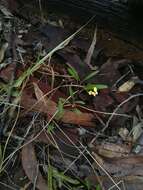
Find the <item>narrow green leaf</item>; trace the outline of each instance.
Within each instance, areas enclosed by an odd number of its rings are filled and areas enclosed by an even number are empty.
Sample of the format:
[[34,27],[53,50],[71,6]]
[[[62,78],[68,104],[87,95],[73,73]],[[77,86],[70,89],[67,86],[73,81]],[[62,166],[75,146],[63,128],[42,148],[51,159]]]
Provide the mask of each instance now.
[[87,91],[93,90],[96,86],[97,90],[98,90],[106,88],[108,88],[108,86],[103,84],[88,84],[83,88]]
[[52,122],[49,126],[48,124],[47,133],[51,133],[54,129],[55,127],[53,123]]
[[88,91],[95,89],[93,88],[96,87],[96,84],[86,84],[88,85],[84,86],[84,88],[87,92]]
[[103,84],[97,84],[95,85],[98,90],[108,88],[108,86]]
[[58,112],[56,116],[57,119],[61,119],[63,117],[64,111],[64,104],[62,100],[61,101],[61,97],[60,99],[59,97],[58,105],[57,109],[58,107]]
[[48,166],[48,188],[47,189],[53,190],[53,184],[52,186],[53,181],[52,183],[52,176],[53,178],[52,173],[52,168],[50,164]]
[[56,190],[58,189],[56,181],[56,179],[53,179],[53,189]]
[[69,182],[70,183],[74,185],[79,185],[80,183],[78,180],[74,179],[73,179],[70,177],[65,175],[61,172],[59,172],[55,169],[53,169],[53,175],[55,178],[59,178],[63,181]]
[[74,102],[74,94],[73,90],[71,86],[69,86],[69,93],[70,95]]
[[76,70],[72,67],[70,67],[69,69],[68,67],[68,72],[70,75],[71,76],[76,80],[79,81],[80,79],[78,74]]
[[99,71],[97,70],[90,73],[90,74],[85,77],[83,81],[85,82],[86,81],[90,79],[96,75]]
[[101,188],[99,184],[96,186],[96,190],[101,190]]
[[87,190],[90,190],[91,188],[91,182],[90,181],[86,179],[85,182],[85,184],[87,188]]

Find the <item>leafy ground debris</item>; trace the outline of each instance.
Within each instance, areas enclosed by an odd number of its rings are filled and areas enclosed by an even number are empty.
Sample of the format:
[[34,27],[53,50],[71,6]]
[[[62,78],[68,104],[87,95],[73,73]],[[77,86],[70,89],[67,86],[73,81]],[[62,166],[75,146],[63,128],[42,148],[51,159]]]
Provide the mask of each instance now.
[[[142,100],[143,78],[142,74],[143,64],[140,50],[115,37],[107,31],[102,29],[95,23],[93,18],[83,25],[62,14],[58,17],[53,13],[39,17],[34,14],[28,20],[23,11],[21,17],[12,13],[12,9],[7,9],[6,5],[0,5],[0,12],[1,16],[0,25],[1,39],[0,56],[0,116],[0,189],[17,189],[62,190],[70,189],[74,190],[111,189],[142,189],[143,164],[142,147],[142,137],[143,115]],[[91,28],[93,24],[95,28]]]

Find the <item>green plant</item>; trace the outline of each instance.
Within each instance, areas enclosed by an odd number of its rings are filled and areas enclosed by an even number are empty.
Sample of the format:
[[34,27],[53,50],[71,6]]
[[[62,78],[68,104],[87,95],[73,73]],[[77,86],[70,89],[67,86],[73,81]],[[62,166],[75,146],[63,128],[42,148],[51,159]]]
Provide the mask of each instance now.
[[96,186],[96,190],[101,190],[101,188],[99,184]]
[[69,94],[72,100],[72,104],[78,104],[85,105],[85,102],[80,100],[76,100],[75,96],[76,92],[76,90],[75,92],[71,86],[69,86]]
[[53,190],[53,179],[52,181],[53,175],[53,171],[51,166],[49,162],[48,167],[48,189]]
[[69,93],[72,99],[72,104],[75,100],[74,95],[75,94],[71,86],[69,86]]
[[50,123],[52,124],[49,124],[47,129],[47,133],[51,133],[54,129],[55,127],[54,123]]
[[69,69],[68,67],[68,73],[71,74],[69,75],[75,79],[75,80],[80,81],[80,78],[76,70],[72,67],[70,67]]
[[[69,190],[79,190],[77,189],[86,190],[92,190],[93,188],[93,186],[90,181],[86,179],[84,180],[77,179],[67,175],[66,176],[64,172],[59,171],[48,162],[47,173],[48,171],[47,181],[48,185],[48,189],[53,190],[61,189],[63,187],[68,187]],[[100,184],[99,186],[98,184],[95,188],[95,190],[101,190]]]
[[97,96],[96,95],[98,94],[98,90],[104,89],[109,87],[108,86],[103,84],[86,84],[88,85],[84,86],[85,91],[86,90],[89,95]]
[[89,21],[81,27],[74,33],[66,39],[63,41],[49,52],[49,53],[39,60],[31,66],[24,72],[21,75],[15,82],[14,87],[20,87],[25,80],[29,77],[36,71],[40,68],[42,64],[44,64],[46,60],[50,60],[54,53],[61,49],[62,49],[67,46],[74,37],[81,32],[83,28],[84,28],[92,21],[94,17],[93,16],[90,20],[89,18]]
[[90,73],[84,78],[82,82],[84,82],[94,77],[94,76],[100,71],[96,70]]
[[58,111],[56,115],[56,118],[59,119],[63,117],[64,113],[64,108],[65,100],[63,98],[59,98],[57,109]]

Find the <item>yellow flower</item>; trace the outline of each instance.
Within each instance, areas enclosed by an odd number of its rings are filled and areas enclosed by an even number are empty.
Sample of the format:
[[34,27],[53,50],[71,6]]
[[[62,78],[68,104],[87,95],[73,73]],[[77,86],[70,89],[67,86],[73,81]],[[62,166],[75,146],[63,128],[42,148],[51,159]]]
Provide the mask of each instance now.
[[88,94],[91,95],[92,95],[92,91],[88,91]]
[[93,90],[88,91],[88,94],[91,95],[96,96],[98,93],[98,91],[96,87],[94,87]]

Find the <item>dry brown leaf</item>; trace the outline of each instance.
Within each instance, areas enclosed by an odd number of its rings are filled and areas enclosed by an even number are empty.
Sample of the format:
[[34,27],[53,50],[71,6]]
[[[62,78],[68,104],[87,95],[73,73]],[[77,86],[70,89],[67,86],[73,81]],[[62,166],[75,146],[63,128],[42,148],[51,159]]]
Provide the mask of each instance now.
[[[35,87],[35,93],[38,100],[38,101],[26,93],[26,91],[23,91],[22,97],[21,100],[21,105],[28,111],[32,110],[44,113],[48,116],[48,118],[53,116],[57,110],[57,104],[53,101],[44,96],[44,95],[41,90],[36,83],[35,85],[34,83]],[[67,110],[65,110],[64,113],[63,117],[61,119],[62,122],[67,123],[75,124],[84,126],[91,127],[89,126],[95,127],[94,119],[94,115],[90,113],[85,113],[81,112],[80,114]]]
[[22,152],[22,162],[23,168],[25,172],[25,173],[31,182],[31,183],[36,184],[36,187],[40,190],[47,190],[47,185],[40,172],[40,171],[37,170],[38,166],[38,162],[36,158],[34,147],[33,143],[31,143],[23,147]]
[[121,92],[129,92],[134,86],[136,84],[135,81],[131,80],[129,80],[127,81],[118,88],[118,91]]
[[44,94],[40,89],[36,83],[33,83],[35,93],[36,97],[38,100],[38,101],[42,101],[45,106],[47,106],[47,101],[45,99]]
[[[122,190],[124,189],[129,190],[142,190],[143,184],[143,177],[139,176],[125,176],[121,177],[113,177],[113,180],[118,184],[121,189]],[[117,189],[114,184],[110,181],[108,176],[98,176],[103,185],[104,189]],[[95,186],[99,184],[97,177],[94,175],[90,175],[92,176],[88,176],[87,180],[90,181],[91,184],[95,185]],[[114,186],[114,188],[110,188],[112,187]]]
[[94,33],[93,39],[90,47],[86,56],[85,62],[90,68],[90,69],[94,70],[96,69],[92,66],[91,61],[94,50],[96,45],[97,39],[97,28],[96,26]]
[[[103,158],[95,153],[94,151],[93,153],[92,153],[95,159],[106,171],[114,176],[118,176],[133,175],[138,175],[143,176],[143,156],[139,156],[129,155],[127,157],[115,158]],[[95,167],[100,169],[100,168],[95,165]]]
[[131,147],[130,145],[122,144],[121,145],[110,143],[103,143],[100,145],[95,145],[95,147],[98,153],[102,156],[110,158],[119,157],[127,156],[130,152],[131,151]]
[[34,84],[34,89],[36,97],[38,101],[38,102],[42,102],[40,103],[44,105],[40,105],[46,107],[47,108],[47,112],[48,116],[50,115],[51,116],[55,114],[53,113],[55,113],[57,109],[56,104],[55,102],[47,98],[39,87],[36,83],[32,83]]
[[[25,172],[25,173],[29,179],[32,184],[34,184],[35,183],[37,188],[40,190],[47,190],[47,186],[46,182],[43,178],[41,172],[37,170],[38,168],[38,162],[36,158],[34,147],[34,146],[33,142],[30,142],[30,143],[22,148],[22,165]],[[71,143],[66,137],[65,135],[64,135],[59,131],[56,132],[56,136],[52,135],[55,137],[49,136],[51,135],[45,132],[47,131],[43,131],[34,141],[36,142],[40,142],[44,143],[48,145],[51,145],[56,148],[58,143],[58,147],[63,150],[64,149],[61,145],[61,141],[59,144],[58,142],[57,137],[58,135],[58,138],[62,139],[62,141],[67,143]],[[66,129],[64,132],[67,136],[71,135],[70,138],[75,144],[76,142],[76,135],[75,137],[72,133],[72,130],[70,134],[70,130]],[[72,150],[75,152],[76,148],[75,150]],[[32,138],[33,137],[29,138],[32,139]],[[72,137],[73,135],[73,139]]]

